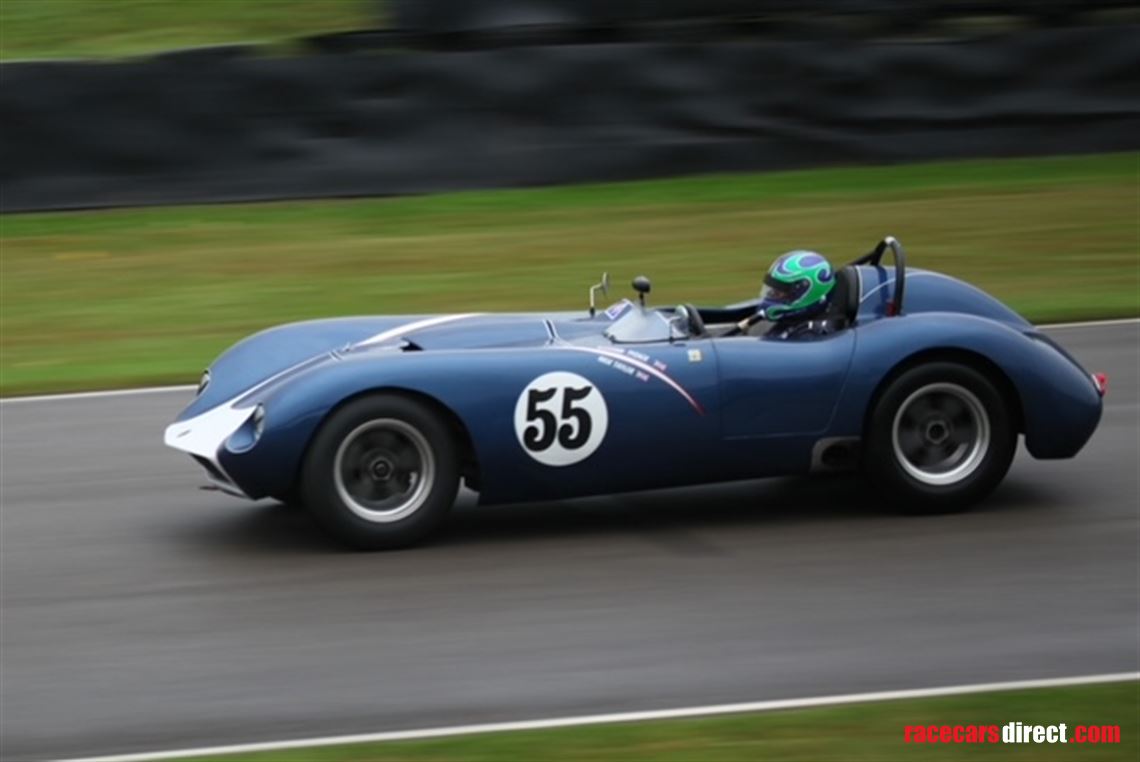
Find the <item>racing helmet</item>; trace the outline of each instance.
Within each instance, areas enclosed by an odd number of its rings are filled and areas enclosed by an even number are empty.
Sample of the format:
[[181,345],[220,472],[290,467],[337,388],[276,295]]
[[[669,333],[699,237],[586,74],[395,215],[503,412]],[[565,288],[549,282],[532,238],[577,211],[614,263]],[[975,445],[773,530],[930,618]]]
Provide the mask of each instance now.
[[819,253],[805,250],[794,250],[778,257],[766,274],[756,311],[769,321],[779,321],[808,318],[822,313],[828,306],[835,284],[834,272],[828,260]]

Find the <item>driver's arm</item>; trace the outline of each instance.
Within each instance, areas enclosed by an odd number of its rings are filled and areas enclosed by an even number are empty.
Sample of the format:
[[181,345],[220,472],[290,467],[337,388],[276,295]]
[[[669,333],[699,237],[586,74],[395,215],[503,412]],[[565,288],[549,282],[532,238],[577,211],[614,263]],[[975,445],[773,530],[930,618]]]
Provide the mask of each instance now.
[[706,324],[717,324],[738,323],[750,317],[755,314],[756,310],[755,306],[749,305],[744,306],[729,308],[698,308],[699,315]]

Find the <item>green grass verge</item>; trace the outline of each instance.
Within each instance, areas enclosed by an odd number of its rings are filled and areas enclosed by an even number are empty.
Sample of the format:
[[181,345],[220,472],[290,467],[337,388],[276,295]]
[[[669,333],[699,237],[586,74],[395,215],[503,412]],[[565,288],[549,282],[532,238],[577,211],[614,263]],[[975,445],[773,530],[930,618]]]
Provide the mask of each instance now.
[[0,5],[0,59],[104,57],[131,56],[182,47],[282,40],[325,32],[377,27],[379,3],[372,0],[1,0]]
[[[1140,754],[1140,683],[1118,684],[969,695],[957,697],[864,704],[818,709],[627,724],[601,725],[538,731],[509,732],[417,741],[351,745],[202,758],[214,762],[504,762],[514,760],[565,762],[585,760],[638,760],[644,762],[721,762],[753,760],[772,762],[891,762],[898,760],[1000,762],[1070,760],[1136,760]],[[1122,742],[1118,745],[910,744],[903,742],[905,725],[1002,725],[1011,721],[1044,725],[1067,724],[1070,736],[1075,725],[1120,725]]]
[[782,250],[815,247],[841,263],[859,255],[885,234],[896,234],[907,246],[912,265],[964,277],[1038,322],[1140,315],[1140,248],[1138,222],[1140,153],[715,176],[604,185],[461,193],[405,198],[165,208],[0,216],[0,394],[193,381],[207,363],[231,342],[260,328],[289,321],[344,314],[585,308],[586,287],[609,269],[622,296],[632,275],[644,272],[654,280],[653,302],[719,304],[753,297],[769,262]]

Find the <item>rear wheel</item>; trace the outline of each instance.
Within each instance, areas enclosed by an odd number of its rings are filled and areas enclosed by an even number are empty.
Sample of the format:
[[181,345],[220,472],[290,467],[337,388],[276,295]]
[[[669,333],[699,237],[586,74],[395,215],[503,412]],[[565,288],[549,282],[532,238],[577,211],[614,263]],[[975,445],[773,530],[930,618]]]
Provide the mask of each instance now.
[[403,547],[419,542],[440,527],[455,500],[459,482],[459,466],[456,448],[447,426],[432,409],[414,400],[395,395],[378,395],[357,399],[334,413],[321,427],[310,446],[302,471],[302,499],[315,518],[335,536],[354,547],[370,550]]
[[994,384],[982,373],[964,364],[936,362],[914,367],[893,380],[879,399],[870,417],[862,466],[869,481],[884,498],[909,513],[937,513],[966,509],[992,492],[1008,472],[1016,447],[1017,433],[1006,402]]

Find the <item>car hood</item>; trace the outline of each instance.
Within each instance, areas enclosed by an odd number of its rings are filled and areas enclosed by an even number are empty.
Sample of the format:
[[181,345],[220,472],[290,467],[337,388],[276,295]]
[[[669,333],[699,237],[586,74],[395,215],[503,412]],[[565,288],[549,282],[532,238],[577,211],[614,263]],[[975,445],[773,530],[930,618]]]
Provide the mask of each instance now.
[[566,332],[575,337],[594,335],[600,337],[609,321],[583,321],[580,314],[486,314],[470,313],[443,315],[367,316],[308,321],[278,326],[250,336],[229,348],[210,365],[208,385],[179,418],[189,417],[226,402],[294,369],[337,355],[375,352],[379,354],[402,348],[422,351],[537,346],[550,342],[553,324],[567,325]]

